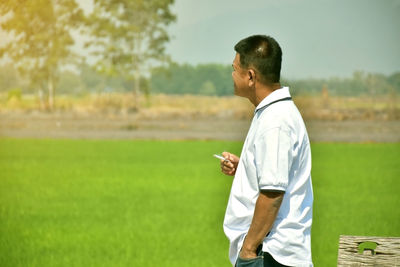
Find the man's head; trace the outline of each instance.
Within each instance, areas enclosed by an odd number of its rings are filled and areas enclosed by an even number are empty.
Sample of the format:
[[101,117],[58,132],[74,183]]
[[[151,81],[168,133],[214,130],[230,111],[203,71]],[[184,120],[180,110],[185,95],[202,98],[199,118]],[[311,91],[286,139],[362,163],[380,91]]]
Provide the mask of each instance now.
[[282,52],[280,47],[276,40],[269,36],[261,35],[253,35],[242,40],[237,43],[234,48],[239,56],[240,68],[245,69],[251,69],[255,71],[258,81],[266,85],[277,83],[279,83],[280,79]]

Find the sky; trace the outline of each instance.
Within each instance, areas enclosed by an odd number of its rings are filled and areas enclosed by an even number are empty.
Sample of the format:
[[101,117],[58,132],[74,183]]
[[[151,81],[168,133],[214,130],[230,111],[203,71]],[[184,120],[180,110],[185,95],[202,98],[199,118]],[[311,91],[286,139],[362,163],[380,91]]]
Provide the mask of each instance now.
[[[389,75],[400,70],[400,0],[234,0],[176,0],[171,10],[177,15],[177,21],[167,28],[172,40],[166,44],[167,52],[175,62],[195,65],[209,63],[231,64],[235,55],[233,47],[239,40],[254,34],[265,34],[274,37],[280,44],[283,51],[282,77],[289,79],[343,77],[350,77],[356,71],[361,71]],[[91,12],[93,5],[93,0],[80,0],[78,2],[86,12]],[[77,47],[82,46],[82,38],[77,38]],[[0,40],[7,39],[0,30]]]
[[400,0],[254,0],[250,1],[236,0],[176,0],[172,10],[177,16],[177,22],[168,27],[172,39],[167,45],[167,51],[175,62],[193,64],[214,63],[231,64],[235,54],[233,47],[239,40],[254,34],[265,34],[274,37],[280,44],[283,51],[282,77],[291,79],[306,78],[349,77],[355,71],[382,73],[388,75],[400,70]]

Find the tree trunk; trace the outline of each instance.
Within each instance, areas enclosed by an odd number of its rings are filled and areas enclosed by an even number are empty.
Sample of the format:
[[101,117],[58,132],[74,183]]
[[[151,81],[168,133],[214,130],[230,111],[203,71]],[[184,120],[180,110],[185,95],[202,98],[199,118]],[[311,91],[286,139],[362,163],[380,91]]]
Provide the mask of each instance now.
[[49,99],[48,98],[49,105],[49,109],[52,110],[54,109],[55,101],[55,93],[53,79],[50,77],[49,76],[48,83]]
[[139,70],[137,67],[134,74],[134,89],[135,105],[135,109],[138,110],[139,110],[139,106],[140,88],[140,75]]
[[141,53],[141,36],[139,32],[136,37],[135,53],[136,55],[134,77],[134,85],[135,105],[135,109],[138,110],[139,110],[139,105],[140,105],[139,101],[140,93],[140,72],[141,72],[140,68],[141,60],[140,61]]
[[44,95],[42,88],[41,87],[38,91],[39,105],[40,110],[45,110],[45,106]]

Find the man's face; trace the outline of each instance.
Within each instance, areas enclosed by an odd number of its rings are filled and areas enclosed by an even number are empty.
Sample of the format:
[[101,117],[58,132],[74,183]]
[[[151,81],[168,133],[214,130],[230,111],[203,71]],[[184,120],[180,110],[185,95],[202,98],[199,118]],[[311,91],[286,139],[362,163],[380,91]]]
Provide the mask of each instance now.
[[237,52],[236,55],[232,65],[233,68],[232,75],[234,86],[234,94],[238,96],[246,97],[248,94],[248,83],[247,74],[246,70],[241,68],[240,65],[240,56]]

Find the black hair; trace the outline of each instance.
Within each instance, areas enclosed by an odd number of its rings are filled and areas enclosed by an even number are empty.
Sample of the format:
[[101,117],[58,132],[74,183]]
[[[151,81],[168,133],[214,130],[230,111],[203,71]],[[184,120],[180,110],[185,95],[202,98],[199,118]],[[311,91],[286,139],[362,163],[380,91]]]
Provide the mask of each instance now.
[[280,80],[280,76],[282,56],[282,51],[279,45],[275,39],[269,36],[263,35],[254,35],[241,40],[237,43],[234,48],[236,52],[240,55],[240,63],[241,67],[246,68],[252,67],[261,74],[261,81],[267,84],[270,83],[278,83]]

